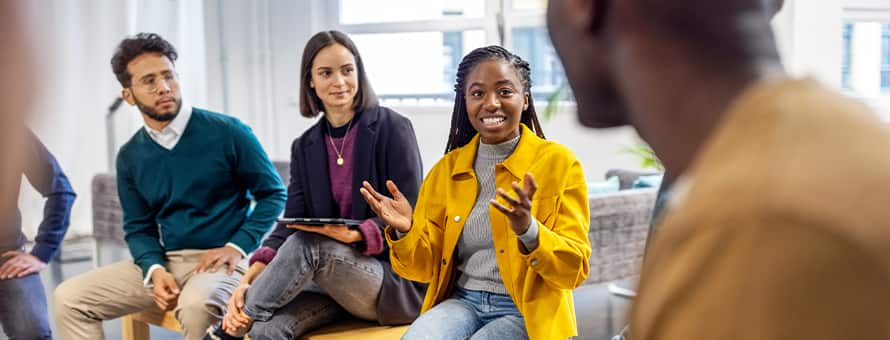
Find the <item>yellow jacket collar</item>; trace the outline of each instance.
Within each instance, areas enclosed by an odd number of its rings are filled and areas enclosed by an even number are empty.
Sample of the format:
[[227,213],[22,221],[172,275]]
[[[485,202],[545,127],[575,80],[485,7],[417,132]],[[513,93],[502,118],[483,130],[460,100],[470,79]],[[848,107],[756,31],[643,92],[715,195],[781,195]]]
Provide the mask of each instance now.
[[[520,124],[520,138],[518,143],[512,154],[503,162],[504,167],[516,178],[522,178],[531,166],[535,158],[536,151],[543,142],[545,141],[536,135],[524,124]],[[455,158],[454,165],[451,175],[453,178],[462,174],[474,172],[474,165],[480,137],[478,132],[468,144],[454,151],[456,153]]]

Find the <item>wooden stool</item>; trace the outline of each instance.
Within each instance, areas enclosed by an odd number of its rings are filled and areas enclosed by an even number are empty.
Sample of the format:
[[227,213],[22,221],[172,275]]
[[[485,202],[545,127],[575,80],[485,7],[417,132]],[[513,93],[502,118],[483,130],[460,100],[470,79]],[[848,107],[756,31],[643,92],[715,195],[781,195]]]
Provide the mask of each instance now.
[[121,330],[123,340],[150,340],[149,325],[155,325],[173,331],[182,332],[181,326],[171,310],[162,314],[153,313],[148,311],[134,313],[121,317],[122,326]]
[[320,328],[301,337],[302,340],[326,340],[349,339],[374,340],[399,340],[409,326],[381,326],[375,323],[358,320],[349,320],[347,321],[342,321]]
[[[301,337],[302,340],[327,340],[350,339],[373,340],[399,340],[409,326],[381,326],[375,323],[353,319],[339,322],[320,328]],[[172,311],[161,314],[153,313],[149,311],[145,311],[127,315],[121,318],[122,324],[122,340],[150,340],[149,325],[154,325],[173,331],[182,332],[181,326],[174,316]]]

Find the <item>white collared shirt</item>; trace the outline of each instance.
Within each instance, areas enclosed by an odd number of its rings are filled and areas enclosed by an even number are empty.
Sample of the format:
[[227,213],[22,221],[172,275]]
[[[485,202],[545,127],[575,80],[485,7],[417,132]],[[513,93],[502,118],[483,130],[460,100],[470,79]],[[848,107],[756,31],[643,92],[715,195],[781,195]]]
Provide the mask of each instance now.
[[161,146],[168,150],[172,150],[176,146],[187,126],[192,113],[192,107],[187,105],[183,99],[179,113],[169,124],[160,131],[153,129],[148,124],[144,125],[145,130],[152,139]]

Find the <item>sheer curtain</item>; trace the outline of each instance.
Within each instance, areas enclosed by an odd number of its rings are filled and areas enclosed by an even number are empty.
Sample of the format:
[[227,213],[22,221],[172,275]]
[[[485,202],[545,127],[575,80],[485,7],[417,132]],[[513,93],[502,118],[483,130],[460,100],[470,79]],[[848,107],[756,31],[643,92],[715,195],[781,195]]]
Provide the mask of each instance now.
[[320,15],[315,14],[324,0],[275,0],[253,1],[227,0],[208,0],[204,2],[207,35],[207,59],[209,99],[209,108],[238,117],[253,128],[272,160],[289,160],[290,142],[314,121],[300,117],[298,109],[300,60],[304,44],[319,27]]
[[[174,43],[181,54],[176,66],[183,80],[184,91],[192,102],[199,106],[207,103],[203,3],[198,1],[45,0],[21,3],[26,7],[38,66],[37,91],[29,123],[31,127],[56,157],[71,181],[78,195],[68,235],[89,234],[92,230],[90,182],[94,174],[109,171],[107,151],[105,115],[109,105],[120,93],[120,86],[110,69],[110,59],[117,43],[125,36],[144,31],[157,32]],[[29,238],[33,237],[42,218],[43,198],[24,181],[20,201],[24,229]],[[116,134],[115,145],[120,147],[143,123],[137,111],[127,105],[122,105],[114,120]]]
[[[38,65],[38,89],[30,120],[31,127],[56,157],[70,179],[78,195],[67,237],[90,234],[92,230],[90,181],[95,174],[109,171],[105,117],[108,107],[122,90],[110,69],[110,58],[118,42],[126,36],[141,32],[155,32],[172,42],[180,52],[176,67],[180,77],[184,96],[193,105],[235,116],[251,126],[272,159],[288,159],[290,141],[314,121],[300,117],[298,112],[299,64],[303,43],[319,28],[317,12],[323,0],[202,0],[46,0],[24,2]],[[32,239],[42,218],[43,199],[27,183],[23,183],[20,201],[25,233]],[[142,118],[135,108],[123,104],[113,119],[115,151],[142,126]]]

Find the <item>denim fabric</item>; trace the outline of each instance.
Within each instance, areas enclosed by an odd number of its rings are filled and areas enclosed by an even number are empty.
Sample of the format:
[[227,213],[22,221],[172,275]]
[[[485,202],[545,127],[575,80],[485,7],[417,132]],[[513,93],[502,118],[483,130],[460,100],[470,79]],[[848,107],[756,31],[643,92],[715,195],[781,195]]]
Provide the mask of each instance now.
[[495,339],[499,340],[510,339],[529,339],[522,316],[516,307],[510,296],[481,291],[466,290],[458,287],[453,296],[437,305],[423,314],[412,324],[404,335],[403,340],[441,339],[445,340],[456,339]]
[[[21,278],[0,280],[0,324],[7,337],[12,340],[48,339],[52,339],[51,331],[49,323],[45,293],[39,274],[32,274]],[[0,264],[6,261],[0,260]]]
[[384,273],[382,265],[377,259],[363,255],[353,247],[317,234],[299,231],[288,237],[274,258],[247,291],[244,312],[255,320],[249,334],[253,339],[278,338],[295,338],[313,329],[336,320],[344,311],[364,320],[376,320],[377,297],[381,288]]

